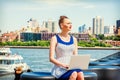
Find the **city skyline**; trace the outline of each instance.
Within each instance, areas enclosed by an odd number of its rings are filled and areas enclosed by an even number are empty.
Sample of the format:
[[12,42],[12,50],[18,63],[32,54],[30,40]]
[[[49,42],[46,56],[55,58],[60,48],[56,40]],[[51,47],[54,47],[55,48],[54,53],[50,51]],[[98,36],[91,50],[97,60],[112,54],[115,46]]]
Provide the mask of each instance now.
[[41,26],[43,21],[47,21],[50,19],[55,20],[53,21],[58,21],[59,17],[59,16],[64,15],[68,16],[72,22],[73,28],[72,32],[78,32],[78,27],[84,24],[86,24],[87,27],[93,27],[92,20],[97,16],[102,16],[100,17],[104,18],[104,26],[116,25],[116,20],[119,20],[120,18],[119,11],[120,13],[119,6],[118,8],[120,1],[118,0],[98,0],[100,1],[94,0],[19,0],[21,1],[15,0],[0,0],[1,15],[0,16],[0,29],[2,32],[3,33],[8,31],[12,31],[19,30],[23,27],[27,26],[28,25],[27,21],[31,18],[32,18],[36,19],[39,23]]

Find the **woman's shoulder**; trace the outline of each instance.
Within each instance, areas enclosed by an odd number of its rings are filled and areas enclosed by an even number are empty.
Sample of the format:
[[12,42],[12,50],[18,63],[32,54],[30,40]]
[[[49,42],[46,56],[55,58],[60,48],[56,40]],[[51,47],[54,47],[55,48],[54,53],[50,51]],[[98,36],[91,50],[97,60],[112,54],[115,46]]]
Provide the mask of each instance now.
[[72,36],[74,43],[77,43],[77,38],[73,36]]
[[55,35],[51,37],[51,41],[57,41],[56,35]]
[[56,39],[56,35],[55,35],[50,38],[52,39]]
[[73,40],[77,40],[77,38],[73,36],[72,35],[73,39]]

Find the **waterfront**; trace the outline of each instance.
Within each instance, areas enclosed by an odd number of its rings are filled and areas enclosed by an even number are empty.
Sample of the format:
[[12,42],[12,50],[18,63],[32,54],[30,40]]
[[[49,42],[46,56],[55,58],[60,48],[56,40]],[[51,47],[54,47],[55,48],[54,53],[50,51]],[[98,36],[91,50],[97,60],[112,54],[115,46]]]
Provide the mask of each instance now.
[[[49,53],[49,49],[33,49],[19,48],[11,48],[11,50],[13,53],[22,55],[24,59],[24,63],[25,61],[30,67],[33,71],[50,71],[52,67],[52,65],[49,61],[49,57],[48,59]],[[80,54],[91,54],[91,58],[92,60],[94,59],[98,59],[117,52],[120,50],[92,50],[94,49],[90,50],[83,50],[79,49],[78,52]],[[8,75],[0,77],[0,80],[12,80],[14,79],[14,75]]]

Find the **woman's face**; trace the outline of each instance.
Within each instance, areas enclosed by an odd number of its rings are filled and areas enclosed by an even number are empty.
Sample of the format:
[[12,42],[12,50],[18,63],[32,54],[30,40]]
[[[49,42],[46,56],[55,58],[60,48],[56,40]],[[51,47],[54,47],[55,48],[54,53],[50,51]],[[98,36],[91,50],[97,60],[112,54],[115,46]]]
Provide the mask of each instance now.
[[63,22],[62,24],[61,22],[61,29],[65,31],[71,31],[72,27],[72,23],[71,23],[70,19],[65,18]]

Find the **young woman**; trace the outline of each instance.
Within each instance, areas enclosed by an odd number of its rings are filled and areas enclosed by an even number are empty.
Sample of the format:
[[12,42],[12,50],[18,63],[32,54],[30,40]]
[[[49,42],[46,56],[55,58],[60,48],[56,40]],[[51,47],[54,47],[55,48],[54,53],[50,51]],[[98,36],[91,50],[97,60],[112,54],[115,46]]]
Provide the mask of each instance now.
[[70,32],[72,28],[72,24],[70,20],[67,16],[60,16],[59,23],[59,24],[61,31],[60,33],[56,35],[51,38],[50,47],[49,58],[50,60],[54,65],[53,69],[52,67],[52,72],[51,72],[53,76],[54,76],[59,80],[84,80],[84,76],[82,71],[81,69],[77,69],[67,70],[68,68],[68,64],[70,60],[71,55],[75,55],[79,54],[77,52],[77,41],[75,37],[69,35],[69,30]]

